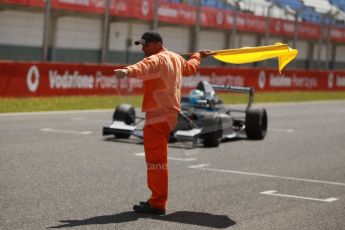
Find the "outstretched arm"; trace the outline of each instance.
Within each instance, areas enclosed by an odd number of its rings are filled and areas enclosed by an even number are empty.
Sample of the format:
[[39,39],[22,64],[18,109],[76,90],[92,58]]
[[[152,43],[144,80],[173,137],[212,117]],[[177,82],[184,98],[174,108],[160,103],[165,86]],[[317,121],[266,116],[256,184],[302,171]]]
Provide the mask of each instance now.
[[200,63],[201,58],[204,58],[209,56],[213,53],[211,51],[207,50],[204,50],[197,52],[192,55],[187,62],[186,60],[184,66],[183,71],[183,75],[186,76],[192,75],[197,71],[197,67],[201,64]]
[[122,69],[118,69],[114,70],[115,76],[119,78],[130,77],[143,79],[149,75],[155,73],[159,71],[159,63],[160,61],[158,57],[151,56],[153,57],[144,58],[143,60],[136,63],[137,64],[130,65]]

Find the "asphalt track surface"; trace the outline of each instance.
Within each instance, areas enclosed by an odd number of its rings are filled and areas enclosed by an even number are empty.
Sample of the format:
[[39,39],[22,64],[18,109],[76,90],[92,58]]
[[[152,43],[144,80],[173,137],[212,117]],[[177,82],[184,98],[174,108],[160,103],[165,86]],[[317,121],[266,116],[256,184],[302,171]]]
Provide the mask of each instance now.
[[133,204],[146,199],[149,194],[146,185],[146,175],[142,144],[135,138],[125,141],[101,137],[101,126],[109,124],[112,114],[112,110],[100,111],[85,111],[50,113],[0,114],[0,229],[149,229],[281,229],[296,230],[309,229],[336,230],[345,229],[345,101],[334,101],[329,102],[265,105],[269,118],[269,129],[265,140],[261,141],[238,140],[225,142],[218,148],[194,148],[187,144],[171,144],[169,150],[169,204],[166,216],[158,217],[137,214],[131,211]]

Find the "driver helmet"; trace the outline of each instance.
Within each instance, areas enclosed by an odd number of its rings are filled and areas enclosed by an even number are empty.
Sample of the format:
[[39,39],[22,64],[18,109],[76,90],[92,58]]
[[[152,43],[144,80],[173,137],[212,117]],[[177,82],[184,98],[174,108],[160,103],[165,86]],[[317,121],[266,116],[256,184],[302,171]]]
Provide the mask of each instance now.
[[192,104],[197,104],[198,102],[198,100],[200,100],[204,98],[204,92],[200,90],[196,89],[195,89],[191,91],[188,96],[189,102]]

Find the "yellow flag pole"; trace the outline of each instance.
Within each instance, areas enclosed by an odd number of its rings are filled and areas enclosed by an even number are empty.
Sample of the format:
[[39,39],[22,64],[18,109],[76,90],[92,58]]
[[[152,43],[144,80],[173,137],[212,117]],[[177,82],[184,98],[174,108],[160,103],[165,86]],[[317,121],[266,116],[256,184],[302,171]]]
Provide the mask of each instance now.
[[263,52],[268,51],[273,49],[277,50],[278,49],[286,49],[288,46],[285,44],[277,44],[273,45],[264,46],[250,47],[244,47],[240,48],[232,49],[216,50],[212,51],[212,55],[221,54],[240,54],[256,52]]

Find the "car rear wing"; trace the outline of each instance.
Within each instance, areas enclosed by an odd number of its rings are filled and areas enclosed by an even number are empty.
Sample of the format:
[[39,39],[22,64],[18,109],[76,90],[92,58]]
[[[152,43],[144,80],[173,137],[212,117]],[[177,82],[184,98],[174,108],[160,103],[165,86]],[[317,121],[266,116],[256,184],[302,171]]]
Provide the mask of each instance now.
[[228,85],[221,85],[211,84],[214,90],[218,90],[231,92],[240,93],[244,93],[248,94],[248,103],[245,111],[239,110],[235,110],[238,112],[244,112],[248,110],[251,106],[254,100],[254,89],[251,87],[236,86]]

